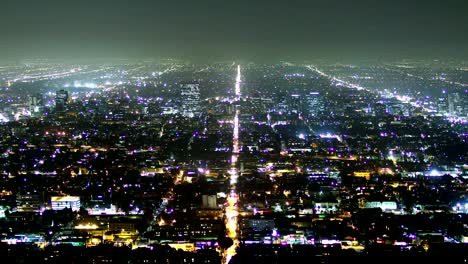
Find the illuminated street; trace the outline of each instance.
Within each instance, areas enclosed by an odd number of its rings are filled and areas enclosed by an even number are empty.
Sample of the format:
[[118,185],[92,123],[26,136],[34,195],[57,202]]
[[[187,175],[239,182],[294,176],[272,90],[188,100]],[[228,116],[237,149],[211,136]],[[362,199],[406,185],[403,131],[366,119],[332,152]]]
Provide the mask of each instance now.
[[[237,229],[238,231],[238,195],[236,191],[237,177],[238,179],[239,173],[237,167],[237,162],[239,150],[239,119],[240,111],[241,110],[237,109],[234,117],[233,140],[233,154],[231,160],[231,168],[229,172],[230,176],[230,192],[227,198],[225,207],[226,225],[227,234],[233,241],[233,245],[224,252],[223,259],[223,263],[229,263],[232,256],[236,254],[236,248],[239,243]],[[237,70],[236,83],[235,85],[236,101],[240,99],[240,84],[241,80],[240,65],[238,65]]]

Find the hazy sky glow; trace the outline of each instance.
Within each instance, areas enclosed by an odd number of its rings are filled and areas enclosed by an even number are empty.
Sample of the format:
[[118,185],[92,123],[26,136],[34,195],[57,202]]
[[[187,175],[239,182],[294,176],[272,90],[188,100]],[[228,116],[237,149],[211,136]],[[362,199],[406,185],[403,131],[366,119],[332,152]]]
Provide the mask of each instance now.
[[21,59],[31,57],[70,58],[111,58],[176,57],[180,58],[217,60],[237,58],[248,59],[307,59],[320,58],[341,59],[412,57],[439,57],[468,58],[468,0],[283,0],[255,1],[205,0],[101,0],[97,1],[83,0],[3,0],[0,21],[0,59]]

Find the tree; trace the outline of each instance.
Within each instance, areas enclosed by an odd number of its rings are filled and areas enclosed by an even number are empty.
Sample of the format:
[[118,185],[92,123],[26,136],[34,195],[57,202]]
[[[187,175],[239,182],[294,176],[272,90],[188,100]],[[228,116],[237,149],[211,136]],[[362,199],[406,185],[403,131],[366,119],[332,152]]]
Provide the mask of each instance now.
[[223,251],[226,250],[234,244],[233,240],[227,236],[224,235],[223,237],[222,235],[218,237],[218,244]]

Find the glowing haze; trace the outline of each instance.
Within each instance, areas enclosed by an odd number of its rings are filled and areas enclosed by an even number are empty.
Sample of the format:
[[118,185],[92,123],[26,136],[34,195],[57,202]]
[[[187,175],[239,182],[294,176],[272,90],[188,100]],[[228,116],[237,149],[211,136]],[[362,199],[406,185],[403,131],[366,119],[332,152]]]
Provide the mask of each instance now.
[[458,58],[468,58],[468,15],[468,0],[385,0],[381,1],[369,0],[299,0],[283,1],[277,0],[237,1],[143,0],[136,1],[124,0],[77,1],[53,0],[44,1],[26,0],[17,1],[7,0],[2,2],[0,56],[1,60],[40,57],[66,59],[90,59],[172,57],[202,60],[237,59],[269,60],[288,59],[329,58],[336,59],[414,57],[434,57],[447,56]]

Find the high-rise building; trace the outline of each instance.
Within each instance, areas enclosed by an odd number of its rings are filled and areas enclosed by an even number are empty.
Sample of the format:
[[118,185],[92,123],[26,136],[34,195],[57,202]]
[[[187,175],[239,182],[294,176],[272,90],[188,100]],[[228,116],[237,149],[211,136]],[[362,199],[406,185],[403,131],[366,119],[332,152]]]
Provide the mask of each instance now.
[[450,115],[460,115],[463,111],[463,103],[461,99],[460,95],[458,92],[448,93],[448,111]]
[[181,114],[186,117],[194,117],[200,115],[201,111],[200,104],[200,95],[199,84],[197,83],[185,83],[181,85],[182,107],[182,109]]
[[324,106],[323,101],[319,92],[310,92],[310,93],[306,95],[307,107],[307,108],[309,115],[313,116],[317,116],[320,112],[324,111]]
[[28,99],[28,107],[29,111],[33,117],[38,116],[42,113],[44,107],[43,100],[43,96],[40,94],[36,94],[34,95],[30,95]]
[[63,90],[56,91],[55,104],[55,108],[57,112],[62,112],[66,110],[66,107],[68,103],[68,97],[69,99],[68,91],[61,89]]
[[288,103],[287,101],[288,109],[288,110],[294,113],[300,113],[304,112],[304,108],[303,99],[302,95],[294,93],[296,94],[291,94],[288,98]]
[[446,96],[442,96],[438,98],[437,97],[436,105],[438,114],[439,113],[444,113],[448,112],[449,107],[448,106],[448,98]]

